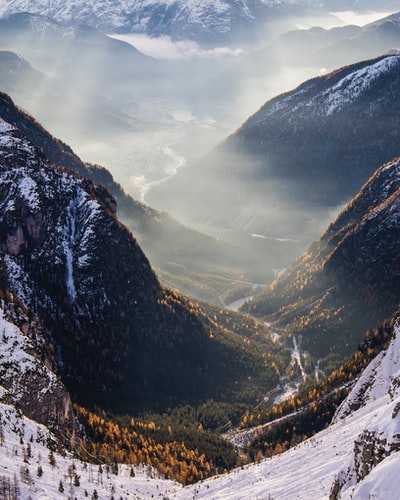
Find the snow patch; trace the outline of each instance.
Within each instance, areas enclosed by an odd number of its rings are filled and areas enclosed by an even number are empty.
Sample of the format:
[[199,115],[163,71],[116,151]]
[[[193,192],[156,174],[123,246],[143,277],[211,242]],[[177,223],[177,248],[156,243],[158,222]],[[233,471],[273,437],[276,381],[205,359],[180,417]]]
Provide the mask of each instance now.
[[349,103],[353,102],[372,85],[373,81],[380,77],[384,73],[390,71],[392,67],[398,65],[398,57],[388,57],[374,63],[352,73],[341,79],[338,83],[323,94],[326,98],[327,114],[329,115],[340,110]]
[[29,176],[24,176],[20,181],[18,185],[18,189],[21,196],[26,202],[30,210],[34,211],[39,209],[40,205],[39,194],[38,195],[37,185],[35,181]]
[[11,125],[7,122],[0,118],[0,134],[3,134],[11,132],[16,130],[16,128]]

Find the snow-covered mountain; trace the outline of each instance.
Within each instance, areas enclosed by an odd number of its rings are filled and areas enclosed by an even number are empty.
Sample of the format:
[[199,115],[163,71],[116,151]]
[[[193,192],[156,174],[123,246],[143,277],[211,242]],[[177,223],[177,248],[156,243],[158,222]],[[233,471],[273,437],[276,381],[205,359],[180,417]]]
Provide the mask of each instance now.
[[[400,416],[400,327],[396,324],[390,346],[370,363],[350,394],[339,409],[332,424],[322,432],[282,454],[187,487],[161,478],[148,467],[114,466],[112,473],[107,463],[101,466],[82,462],[68,452],[57,453],[57,441],[48,428],[29,418],[8,399],[8,390],[0,388],[0,483],[5,490],[18,491],[16,498],[48,499],[65,498],[66,492],[78,498],[90,496],[104,500],[112,496],[145,500],[159,496],[171,500],[184,500],[192,498],[216,500],[270,498],[281,500],[307,500],[311,497],[322,499],[357,499],[374,498],[397,499],[399,486]],[[5,320],[3,311],[0,324],[4,337],[12,338],[15,346],[23,344],[27,336],[9,319]],[[20,361],[27,355],[16,346],[13,352]],[[24,364],[20,362],[22,372]]]
[[[239,334],[224,327],[185,297],[161,286],[147,258],[130,232],[117,220],[115,199],[105,187],[88,179],[91,175],[113,186],[113,180],[103,168],[85,165],[66,145],[55,139],[30,117],[17,108],[8,96],[0,94],[0,253],[2,268],[1,283],[5,290],[10,290],[42,321],[45,344],[54,354],[58,374],[77,400],[119,411],[131,412],[138,408],[161,408],[191,399],[223,398],[227,390],[233,392],[259,377],[265,385],[266,376],[272,385],[278,380],[275,371],[263,358],[263,350],[280,352],[280,346],[265,338],[261,339],[260,349],[243,346],[243,335],[253,335],[252,328]],[[122,201],[133,210],[133,224],[146,224],[143,213],[150,219],[155,213],[143,206],[135,206],[114,183]],[[165,238],[173,237],[174,224],[170,235],[166,226]],[[157,232],[159,220],[152,225]],[[243,368],[245,376],[237,376]]]
[[67,492],[80,499],[89,495],[93,498],[107,499],[117,492],[125,497],[134,494],[136,498],[149,498],[156,493],[162,493],[164,498],[168,497],[169,492],[181,489],[178,484],[161,479],[153,480],[150,485],[150,475],[157,477],[153,471],[149,474],[146,466],[136,467],[133,479],[130,466],[120,466],[111,474],[107,465],[99,471],[98,464],[80,462],[69,450],[79,433],[69,394],[53,371],[48,368],[52,360],[44,357],[40,322],[26,308],[22,307],[17,298],[9,293],[0,297],[0,330],[1,334],[0,371],[0,485],[2,498],[16,499],[49,499],[64,498]]
[[16,0],[12,2],[0,1],[0,17],[19,12],[28,12],[48,16],[58,21],[73,24],[86,24],[110,33],[143,33],[153,37],[168,36],[175,40],[193,40],[205,45],[230,44],[255,40],[259,34],[265,41],[269,30],[278,31],[277,24],[282,23],[294,27],[295,23],[290,18],[305,18],[310,15],[315,17],[315,21],[325,15],[331,17],[329,13],[333,11],[354,9],[363,11],[369,9],[387,12],[398,8],[396,2],[391,0],[377,2],[373,0],[355,1],[351,3],[331,0],[320,1],[312,0],[148,0],[133,1],[119,0],[112,2],[106,0],[86,2],[79,0],[70,0],[66,2],[55,0],[51,2],[27,0]]
[[[115,210],[115,201],[105,189],[54,168],[16,127],[3,120],[1,124],[1,215],[0,219],[1,235],[0,245],[2,249],[8,285],[24,304],[28,306],[41,317],[47,318],[45,322],[47,342],[50,336],[58,346],[58,365],[64,367],[64,376],[72,380],[81,377],[73,366],[75,358],[89,353],[96,358],[96,348],[92,343],[89,332],[82,334],[89,326],[97,323],[96,334],[99,349],[102,336],[110,341],[109,332],[100,333],[110,320],[112,325],[118,323],[113,311],[120,317],[116,304],[129,300],[131,305],[126,312],[126,320],[130,325],[140,323],[141,310],[147,300],[156,301],[155,294],[159,286],[147,260],[136,243],[127,232],[120,231],[117,221],[113,217]],[[106,284],[108,279],[100,263],[105,258],[109,264],[103,268],[110,269],[115,258],[127,266],[123,273],[127,278],[128,287],[122,295],[115,290],[116,294]],[[101,363],[101,378],[106,377],[106,364],[115,363],[126,349],[126,338],[121,337],[111,346],[114,354]],[[100,378],[95,382],[99,366],[85,374],[86,383],[99,387],[105,384]],[[107,377],[110,383],[116,377],[125,364],[120,358],[116,372],[109,371]],[[81,333],[72,341],[71,336],[76,327]],[[110,239],[110,245],[104,246],[105,239]],[[126,252],[126,259],[119,251]],[[88,365],[81,367],[87,372]],[[107,348],[104,343],[100,350]]]
[[274,18],[298,14],[304,15],[310,12],[314,3],[297,0],[205,0],[160,0],[154,1],[142,0],[134,2],[121,0],[110,2],[105,0],[94,2],[83,2],[79,0],[72,0],[65,2],[58,0],[51,2],[24,0],[17,0],[11,3],[4,1],[0,2],[0,17],[19,12],[29,12],[48,16],[58,21],[75,24],[81,23],[96,27],[106,32],[124,32],[144,33],[150,36],[158,36],[167,35],[176,40],[189,39],[208,44],[225,43],[233,42],[237,39],[254,37],[254,32],[261,28],[264,23]]
[[398,499],[399,486],[400,416],[399,370],[400,366],[400,330],[397,324],[394,337],[388,349],[376,357],[367,368],[348,397],[340,408],[332,424],[325,430],[317,434],[303,443],[280,455],[226,475],[208,480],[183,491],[173,498],[183,498],[190,492],[196,492],[196,498],[219,500],[251,498],[269,498],[287,500],[316,498],[321,499],[358,499],[375,498]]

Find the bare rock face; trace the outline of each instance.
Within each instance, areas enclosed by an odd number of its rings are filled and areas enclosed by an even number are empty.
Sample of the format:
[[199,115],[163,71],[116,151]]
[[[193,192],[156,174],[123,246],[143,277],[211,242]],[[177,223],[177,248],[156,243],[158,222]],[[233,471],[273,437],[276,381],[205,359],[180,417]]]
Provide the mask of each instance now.
[[370,473],[372,469],[399,447],[399,443],[395,442],[389,443],[386,438],[380,438],[376,432],[371,432],[367,430],[360,435],[359,439],[355,442],[354,451],[354,459],[356,479],[357,483],[366,477]]
[[331,490],[330,499],[335,500],[345,494],[351,496],[353,490],[380,464],[394,453],[400,451],[400,327],[398,322],[395,328],[393,338],[387,350],[379,354],[369,365],[357,383],[352,392],[339,410],[334,420],[338,421],[349,416],[353,412],[365,412],[365,428],[358,436],[354,443],[353,452],[348,462],[337,475]]
[[25,205],[21,205],[20,210],[14,212],[13,220],[7,220],[9,226],[5,235],[5,239],[2,243],[2,250],[9,255],[17,256],[24,250],[35,247],[38,244],[44,239],[46,232],[46,218],[42,211],[33,214]]
[[3,247],[3,250],[11,255],[19,255],[21,248],[26,247],[26,242],[23,231],[22,227],[20,225],[13,229],[15,230],[7,235],[5,243]]
[[6,293],[4,298],[0,303],[0,383],[6,390],[3,398],[6,403],[15,405],[19,409],[28,417],[48,427],[57,437],[61,438],[64,444],[73,439],[77,432],[77,424],[69,394],[52,369],[55,364],[45,344],[43,329],[39,321],[27,310],[15,302],[9,302],[14,299],[10,293]]
[[400,433],[390,438],[382,437],[383,432],[370,431],[366,430],[360,434],[359,438],[354,442],[353,458],[352,463],[345,472],[339,473],[331,489],[330,500],[335,500],[341,497],[341,492],[353,486],[357,485],[370,474],[372,470],[384,460],[392,454],[400,450]]

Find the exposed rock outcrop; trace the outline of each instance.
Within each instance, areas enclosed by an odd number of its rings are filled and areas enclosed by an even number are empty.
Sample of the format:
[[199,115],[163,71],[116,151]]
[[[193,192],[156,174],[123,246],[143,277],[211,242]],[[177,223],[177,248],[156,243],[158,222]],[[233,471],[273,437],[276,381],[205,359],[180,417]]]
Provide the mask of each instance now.
[[336,423],[354,412],[369,408],[369,419],[366,427],[355,440],[352,454],[348,462],[337,475],[331,489],[330,500],[336,500],[350,494],[376,467],[393,454],[400,451],[400,326],[399,321],[394,331],[394,336],[387,350],[379,354],[370,364],[355,386],[352,392],[339,409],[335,418]]
[[66,445],[76,436],[78,428],[72,405],[71,399],[68,392],[52,369],[55,365],[50,353],[47,348],[42,325],[27,309],[22,307],[18,302],[12,302],[13,296],[8,292],[0,303],[0,385],[6,389],[3,398],[6,403],[15,405],[19,409],[28,417],[48,427]]

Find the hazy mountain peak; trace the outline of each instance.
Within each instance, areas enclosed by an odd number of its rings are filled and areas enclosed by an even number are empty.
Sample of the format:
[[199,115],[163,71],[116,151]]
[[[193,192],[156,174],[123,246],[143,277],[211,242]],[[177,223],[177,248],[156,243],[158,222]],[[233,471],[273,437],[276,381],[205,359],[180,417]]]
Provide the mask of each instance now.
[[[291,123],[290,116],[294,114],[293,119],[302,119],[310,122],[315,121],[315,114],[328,116],[353,104],[370,90],[379,87],[381,79],[386,75],[395,73],[400,64],[400,58],[395,54],[385,56],[371,61],[367,61],[338,69],[328,75],[312,79],[302,84],[295,90],[288,92],[269,101],[238,130],[238,135],[244,133],[249,134],[251,130],[264,124],[268,126],[267,120],[274,116],[281,120],[288,119]],[[365,108],[362,113],[368,112],[368,102]],[[371,99],[370,106],[374,104]]]
[[307,13],[312,3],[299,0],[219,0],[215,1],[187,0],[159,0],[151,2],[144,0],[127,3],[121,0],[111,3],[105,0],[98,2],[83,2],[79,0],[71,0],[64,2],[57,0],[50,5],[46,2],[34,2],[30,0],[16,0],[11,5],[6,2],[0,2],[0,15],[4,16],[18,12],[30,12],[48,16],[58,21],[73,24],[83,23],[110,32],[128,32],[145,33],[151,36],[168,35],[175,39],[190,39],[208,43],[233,41],[244,34],[248,38],[254,37],[254,31],[273,14]]

